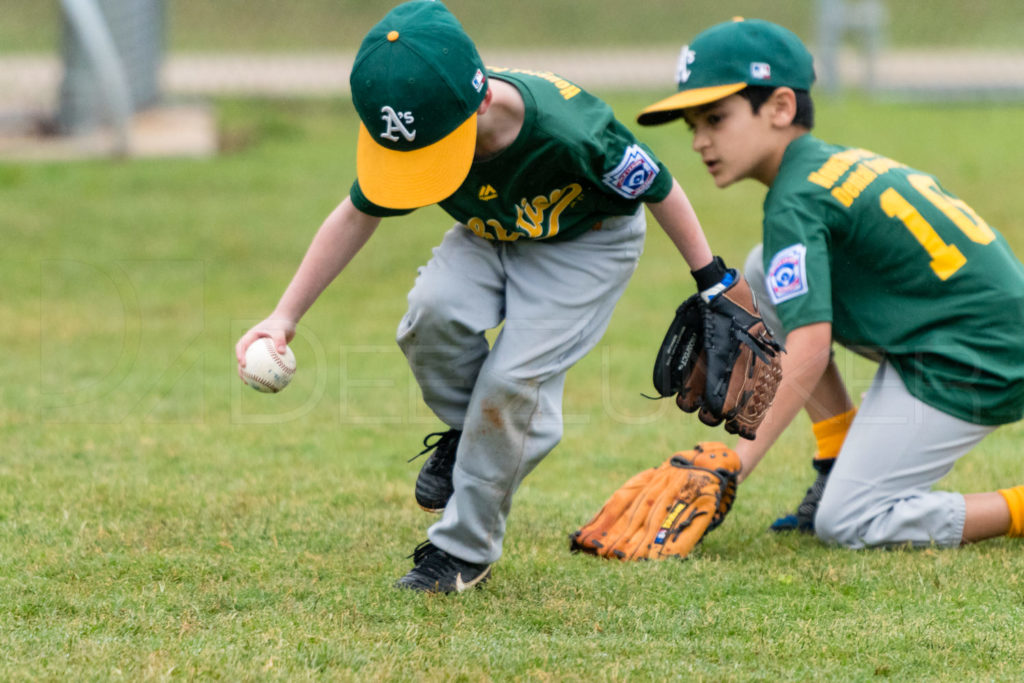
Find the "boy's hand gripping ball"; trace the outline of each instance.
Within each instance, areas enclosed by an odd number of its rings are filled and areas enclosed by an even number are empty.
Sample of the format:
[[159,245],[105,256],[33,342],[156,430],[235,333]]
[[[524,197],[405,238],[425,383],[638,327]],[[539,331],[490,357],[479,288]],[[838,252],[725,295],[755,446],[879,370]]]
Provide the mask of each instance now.
[[286,346],[284,354],[280,354],[275,347],[273,340],[267,337],[261,337],[252,343],[245,352],[245,366],[242,372],[243,379],[251,387],[263,393],[276,393],[285,388],[290,382],[296,370],[296,360],[291,348]]

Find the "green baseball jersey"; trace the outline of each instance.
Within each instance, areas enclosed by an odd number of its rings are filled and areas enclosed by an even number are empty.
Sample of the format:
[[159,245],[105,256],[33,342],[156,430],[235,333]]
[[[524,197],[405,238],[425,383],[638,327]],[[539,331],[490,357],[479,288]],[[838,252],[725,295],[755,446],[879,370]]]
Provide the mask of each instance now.
[[852,348],[885,355],[913,395],[931,406],[971,423],[991,425],[1019,420],[1024,412],[1024,268],[1004,239],[969,206],[943,188],[934,177],[868,151],[829,145],[807,134],[788,145],[777,176],[764,201],[764,262],[769,294],[786,329],[791,330],[814,322],[831,321],[835,339]]
[[[634,214],[640,202],[659,202],[667,196],[672,186],[672,177],[656,157],[618,120],[604,102],[571,83],[551,73],[491,67],[488,75],[515,85],[525,103],[525,116],[521,131],[510,146],[491,159],[474,162],[465,181],[452,196],[438,203],[446,212],[480,237],[493,240],[541,239],[551,241],[570,239],[598,226],[605,217]],[[388,216],[410,213],[376,206],[365,198],[356,180],[350,194],[356,208],[371,215]]]

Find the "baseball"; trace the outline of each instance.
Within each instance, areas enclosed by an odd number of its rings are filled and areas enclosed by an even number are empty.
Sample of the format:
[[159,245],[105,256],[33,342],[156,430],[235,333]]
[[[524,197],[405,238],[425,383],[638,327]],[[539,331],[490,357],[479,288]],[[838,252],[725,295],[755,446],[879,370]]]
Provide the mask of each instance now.
[[249,386],[263,393],[276,393],[285,388],[290,382],[296,370],[296,359],[290,347],[286,347],[284,354],[279,354],[272,340],[267,337],[262,337],[253,342],[246,351],[245,358],[245,366],[242,373],[245,381]]

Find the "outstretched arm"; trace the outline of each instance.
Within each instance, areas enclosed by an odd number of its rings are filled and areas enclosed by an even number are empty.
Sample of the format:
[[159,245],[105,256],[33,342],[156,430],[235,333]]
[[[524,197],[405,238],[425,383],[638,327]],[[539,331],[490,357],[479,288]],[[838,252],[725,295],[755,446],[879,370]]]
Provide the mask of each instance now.
[[699,221],[688,198],[677,181],[673,180],[673,186],[667,197],[660,202],[648,204],[651,213],[682,255],[692,271],[697,271],[712,262],[712,253]]
[[757,432],[756,440],[741,440],[735,447],[743,465],[739,477],[741,481],[747,477],[772,445],[805,405],[819,384],[829,365],[832,336],[832,323],[821,322],[794,329],[786,338],[786,353],[782,355],[782,379],[773,402]]
[[245,351],[252,342],[261,337],[270,337],[281,352],[294,335],[297,323],[326,288],[366,243],[380,222],[380,218],[368,215],[355,208],[350,199],[346,197],[325,219],[312,241],[300,265],[273,312],[263,321],[245,333],[236,344],[236,355],[240,368],[244,366]]

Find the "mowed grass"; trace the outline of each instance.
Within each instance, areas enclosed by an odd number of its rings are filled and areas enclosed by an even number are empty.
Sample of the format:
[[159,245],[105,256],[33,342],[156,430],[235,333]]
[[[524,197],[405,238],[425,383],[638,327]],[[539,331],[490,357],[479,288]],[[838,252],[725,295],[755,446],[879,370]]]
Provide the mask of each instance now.
[[[813,1],[733,0],[726,4],[713,0],[645,0],[642,5],[610,2],[590,3],[573,0],[518,0],[513,7],[470,0],[449,0],[445,3],[466,27],[486,56],[486,47],[519,48],[542,45],[544,50],[634,46],[680,46],[706,27],[739,16],[775,21],[788,27],[811,45],[817,44],[818,3]],[[303,0],[297,3],[274,0],[176,0],[165,4],[166,45],[170,51],[209,52],[324,51],[355,52],[367,30],[400,2],[396,0]],[[887,46],[902,48],[972,47],[984,50],[1018,49],[1023,17],[1018,0],[895,0],[882,3],[887,15],[883,39]],[[57,52],[62,41],[60,3],[35,0],[5,0],[0,28],[0,54],[39,51]],[[856,41],[852,33],[846,39]]]
[[[392,337],[415,273],[450,222],[435,208],[388,222],[308,315],[294,345],[300,367],[292,387],[273,397],[245,389],[234,374],[233,344],[241,331],[271,310],[323,216],[344,196],[353,178],[354,115],[348,102],[222,102],[224,153],[216,159],[0,166],[0,219],[3,223],[0,312],[5,350],[0,398],[0,680],[324,679],[341,680],[1020,680],[1024,651],[1024,567],[1020,540],[998,540],[958,550],[852,552],[825,547],[810,537],[767,533],[767,524],[794,505],[811,479],[812,438],[804,418],[790,430],[741,491],[730,517],[686,562],[622,564],[569,555],[567,537],[629,475],[703,439],[732,440],[664,402],[646,401],[652,356],[674,306],[694,288],[682,260],[652,223],[644,257],[604,339],[568,376],[565,441],[525,482],[515,500],[503,556],[485,589],[458,597],[426,596],[392,589],[431,520],[411,499],[421,438],[440,426],[424,407]],[[935,173],[1024,251],[1024,161],[1011,141],[1024,119],[1022,108],[908,106],[844,99],[819,101],[819,136],[866,147]],[[763,189],[751,183],[718,191],[705,176],[682,124],[639,131],[687,188],[717,252],[738,265],[757,238]],[[1021,425],[1002,428],[961,461],[941,487],[977,492],[1022,482]],[[855,396],[866,388],[874,368],[840,351],[839,359]],[[608,97],[624,121],[659,94]]]

